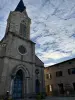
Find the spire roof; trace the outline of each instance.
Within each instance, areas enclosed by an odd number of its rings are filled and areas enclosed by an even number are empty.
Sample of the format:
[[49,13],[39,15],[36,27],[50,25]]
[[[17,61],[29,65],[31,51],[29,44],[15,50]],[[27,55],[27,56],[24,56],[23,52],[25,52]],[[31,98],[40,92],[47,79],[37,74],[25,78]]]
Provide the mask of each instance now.
[[18,11],[23,12],[26,8],[24,5],[23,1],[21,0],[20,1],[17,6],[15,10],[16,11]]

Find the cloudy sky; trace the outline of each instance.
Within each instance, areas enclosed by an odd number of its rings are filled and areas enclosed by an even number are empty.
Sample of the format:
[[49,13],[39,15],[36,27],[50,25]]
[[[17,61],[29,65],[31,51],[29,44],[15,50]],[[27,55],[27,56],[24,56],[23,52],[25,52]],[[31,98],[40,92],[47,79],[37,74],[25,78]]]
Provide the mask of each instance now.
[[[70,59],[75,58],[75,0],[23,0],[25,5],[26,5],[27,12],[29,16],[32,20],[31,29],[31,40],[35,42],[36,44],[36,55],[44,62],[45,66],[53,65],[54,64]],[[13,11],[16,7],[18,3],[21,0],[0,0],[0,40],[2,39],[4,35],[7,22],[7,19],[10,11]]]

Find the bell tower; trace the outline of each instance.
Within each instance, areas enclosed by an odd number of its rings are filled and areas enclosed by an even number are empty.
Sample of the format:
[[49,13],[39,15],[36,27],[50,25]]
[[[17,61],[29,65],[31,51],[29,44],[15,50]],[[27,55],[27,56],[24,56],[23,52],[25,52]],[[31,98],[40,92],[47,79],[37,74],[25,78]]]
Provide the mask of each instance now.
[[21,0],[20,1],[17,6],[15,10],[10,12],[7,22],[7,25],[6,32],[10,32],[16,34],[14,35],[18,35],[21,36],[21,37],[29,40],[30,38],[30,28],[31,20],[28,16],[26,11],[26,7],[24,5],[23,1]]

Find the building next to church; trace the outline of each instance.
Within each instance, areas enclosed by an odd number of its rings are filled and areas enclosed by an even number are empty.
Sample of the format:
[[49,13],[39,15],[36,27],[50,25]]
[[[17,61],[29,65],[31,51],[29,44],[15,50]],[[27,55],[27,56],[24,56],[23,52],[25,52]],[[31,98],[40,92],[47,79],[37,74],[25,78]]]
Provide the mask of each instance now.
[[46,66],[44,70],[45,76],[45,83],[46,91],[47,95],[66,95],[66,94],[68,90],[69,95],[70,94],[74,93],[75,89],[75,58],[68,60],[54,65],[47,67]]
[[35,43],[30,40],[30,28],[31,20],[28,16],[26,11],[26,7],[24,5],[23,1],[21,0],[20,1],[15,10],[10,12],[9,16],[7,20],[7,26],[6,30],[5,35],[1,41],[0,42],[0,95],[5,95],[8,90],[10,95],[13,98],[24,98],[25,96],[29,96],[33,94],[35,94],[41,92],[45,92],[44,75],[44,64],[35,54]]

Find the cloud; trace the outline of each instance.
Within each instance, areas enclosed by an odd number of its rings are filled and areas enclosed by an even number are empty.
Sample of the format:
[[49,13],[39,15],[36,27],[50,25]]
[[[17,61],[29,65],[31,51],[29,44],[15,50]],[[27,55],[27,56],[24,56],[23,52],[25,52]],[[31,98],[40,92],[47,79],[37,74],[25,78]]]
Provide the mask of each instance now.
[[56,63],[51,63],[53,62],[49,63],[48,63],[44,65],[46,67],[54,65]]
[[48,59],[49,58],[56,59],[54,60],[59,59],[60,59],[60,58],[69,56],[70,55],[66,53],[56,52],[47,52],[49,53],[45,53],[43,56]]

